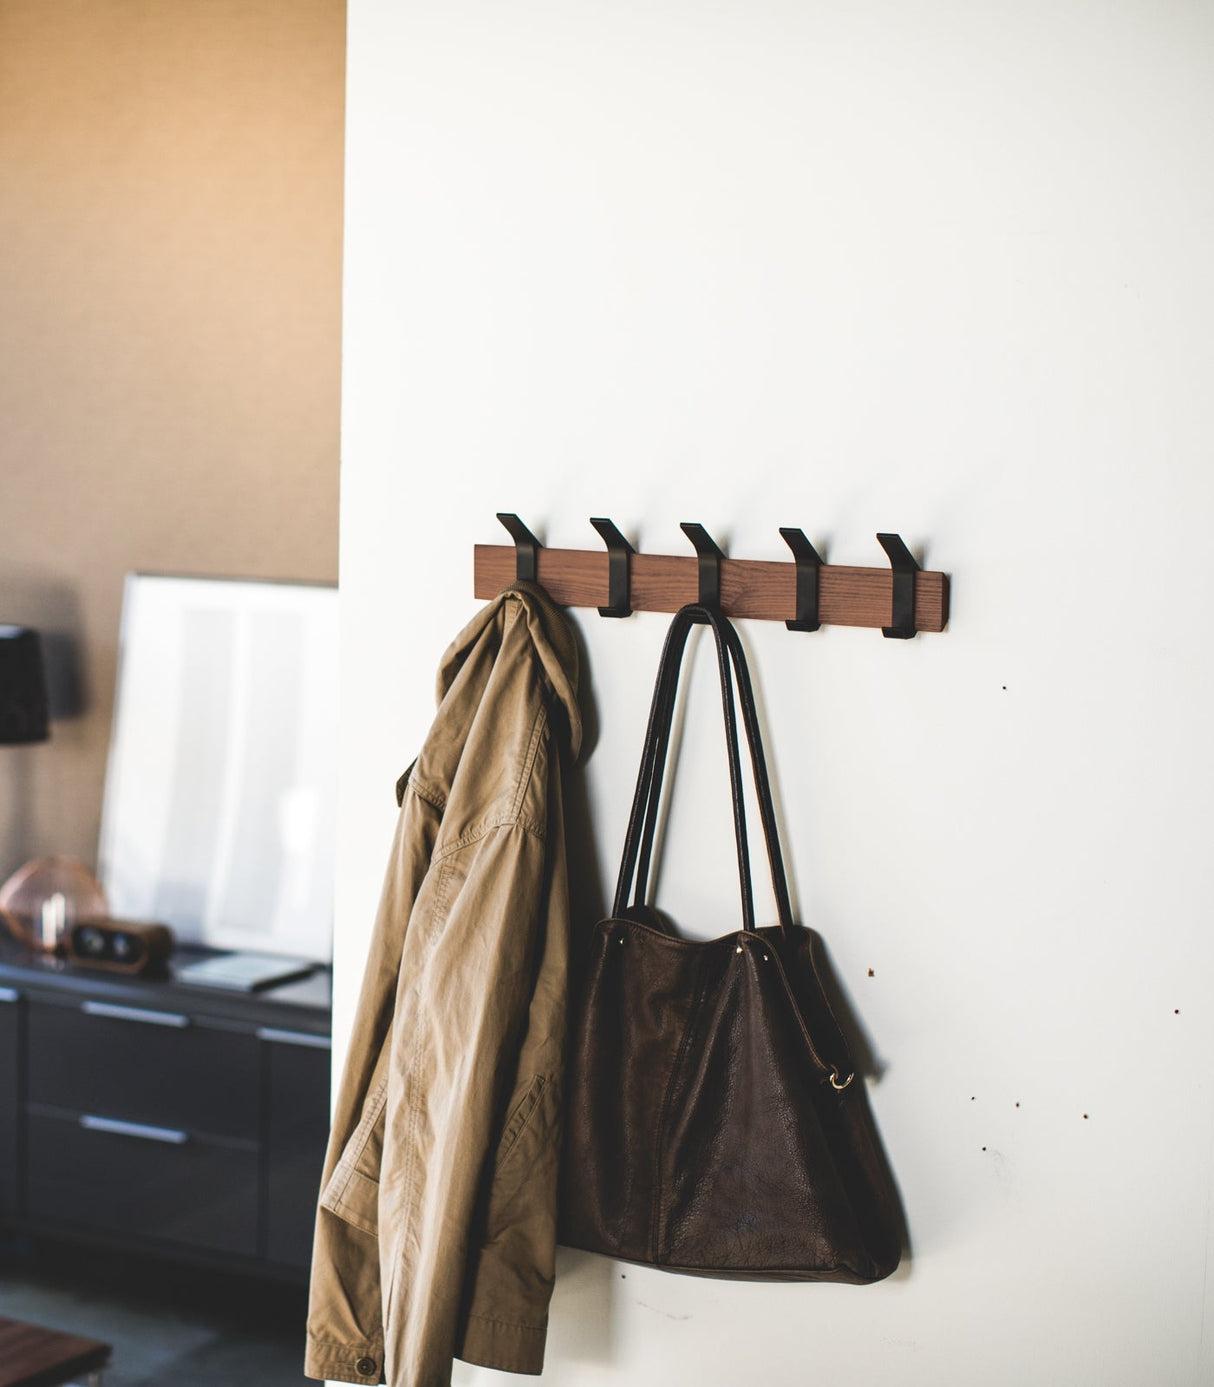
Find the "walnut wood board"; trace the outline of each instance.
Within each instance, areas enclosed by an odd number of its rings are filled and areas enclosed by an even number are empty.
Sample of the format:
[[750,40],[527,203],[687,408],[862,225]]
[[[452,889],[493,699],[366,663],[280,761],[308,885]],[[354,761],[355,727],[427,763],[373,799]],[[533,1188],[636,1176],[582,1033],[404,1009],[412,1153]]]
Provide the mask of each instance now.
[[105,1369],[111,1359],[111,1346],[99,1341],[0,1317],[0,1387],[48,1387],[71,1382],[89,1372]]
[[[721,565],[721,607],[727,617],[784,620],[795,618],[796,569],[792,562],[723,559]],[[823,624],[880,628],[892,621],[892,573],[890,569],[823,565],[820,570],[819,619]],[[595,607],[608,605],[608,552],[539,548],[537,558],[537,582],[562,606]],[[697,558],[636,553],[630,562],[630,604],[634,610],[671,613],[698,598]],[[517,558],[514,546],[474,546],[474,597],[487,601],[515,580]],[[915,623],[917,631],[941,632],[948,621],[948,575],[938,571],[919,571],[915,576]]]

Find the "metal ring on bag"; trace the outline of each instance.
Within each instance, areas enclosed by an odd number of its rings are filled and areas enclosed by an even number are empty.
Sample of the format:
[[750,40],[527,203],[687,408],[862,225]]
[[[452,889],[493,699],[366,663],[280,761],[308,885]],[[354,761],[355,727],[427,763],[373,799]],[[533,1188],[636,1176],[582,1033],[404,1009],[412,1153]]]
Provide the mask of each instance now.
[[842,1082],[838,1082],[839,1072],[837,1068],[834,1068],[829,1079],[831,1086],[837,1091],[843,1091],[851,1084],[855,1076],[854,1071]]

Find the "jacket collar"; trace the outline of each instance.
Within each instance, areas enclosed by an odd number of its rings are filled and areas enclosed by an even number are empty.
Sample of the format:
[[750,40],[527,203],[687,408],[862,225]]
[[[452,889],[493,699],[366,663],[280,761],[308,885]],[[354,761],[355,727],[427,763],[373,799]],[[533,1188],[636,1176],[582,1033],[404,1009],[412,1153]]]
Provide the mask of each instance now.
[[454,640],[442,659],[437,680],[437,701],[441,705],[469,651],[491,624],[503,621],[510,605],[517,606],[526,622],[534,648],[555,693],[565,710],[568,722],[571,756],[576,759],[581,748],[582,724],[577,698],[579,667],[578,652],[571,626],[561,610],[542,588],[527,582],[517,582],[501,592],[476,614]]

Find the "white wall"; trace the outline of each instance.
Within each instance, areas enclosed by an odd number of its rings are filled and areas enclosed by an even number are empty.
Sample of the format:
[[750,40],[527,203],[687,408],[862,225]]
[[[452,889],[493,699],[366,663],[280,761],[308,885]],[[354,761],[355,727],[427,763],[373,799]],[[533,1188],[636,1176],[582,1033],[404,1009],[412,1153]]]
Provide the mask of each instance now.
[[[844,628],[797,636],[770,622],[744,625],[763,699],[800,913],[822,931],[884,1071],[869,1089],[907,1208],[914,1251],[894,1279],[872,1288],[714,1284],[562,1253],[544,1379],[567,1387],[792,1384],[1195,1384],[1214,1381],[1214,1279],[1207,1280],[1214,1181],[1211,654],[1214,391],[1214,7],[1189,3],[823,3],[819,0],[350,1],[342,549],[344,725],[337,1034],[348,1027],[394,816],[393,784],[427,730],[439,654],[472,611],[472,544],[502,541],[493,512],[516,509],[550,544],[596,547],[587,516],[608,514],[645,550],[689,553],[676,523],[698,519],[737,557],[786,557],[777,527],[800,524],[836,563],[880,563],[874,531],[893,528],[954,581],[949,631],[902,644]],[[664,617],[608,622],[579,611],[600,731],[585,773],[598,857],[579,872],[589,910],[613,878]],[[737,927],[712,666],[700,659],[660,900],[695,934]],[[459,1366],[464,1387],[513,1379]]]

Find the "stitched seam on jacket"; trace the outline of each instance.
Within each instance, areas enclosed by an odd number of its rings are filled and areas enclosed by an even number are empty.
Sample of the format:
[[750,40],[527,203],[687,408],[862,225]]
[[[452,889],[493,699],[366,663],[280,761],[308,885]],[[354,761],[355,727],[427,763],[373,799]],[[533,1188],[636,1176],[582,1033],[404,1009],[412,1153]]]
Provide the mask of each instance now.
[[374,1222],[353,1205],[346,1195],[354,1193],[349,1188],[357,1180],[372,1188],[378,1198],[378,1180],[356,1170],[352,1170],[348,1179],[343,1185],[339,1194],[325,1200],[325,1207],[348,1224],[366,1233],[370,1236],[378,1238],[378,1215],[376,1210]]
[[[415,1179],[417,1135],[420,1125],[420,1104],[414,1102],[415,1075],[422,1056],[426,1049],[425,1036],[419,1029],[411,1060],[402,1085],[402,1103],[407,1104],[406,1141],[405,1163],[402,1172],[402,1184],[404,1192],[404,1206],[400,1227],[414,1227],[418,1192]],[[404,1257],[403,1250],[399,1250],[393,1262],[392,1275],[382,1304],[385,1321],[394,1313],[392,1304]],[[402,1304],[399,1317],[403,1319],[408,1307],[409,1291],[407,1285],[402,1291]]]
[[434,941],[446,921],[449,911],[449,902],[448,898],[452,876],[451,862],[445,858],[439,863],[434,902],[424,936],[428,944]]
[[[421,1123],[421,1103],[417,1101],[417,1073],[422,1057],[428,1055],[427,1035],[424,1028],[415,1023],[411,1060],[402,1082],[401,1099],[408,1114],[405,1135],[406,1147],[401,1175],[404,1198],[401,1226],[407,1228],[414,1227],[420,1198],[417,1177],[417,1141]],[[445,896],[451,875],[449,864],[444,861],[440,868],[434,903],[424,936],[428,945],[434,941],[446,916]],[[402,1249],[393,1261],[391,1278],[382,1302],[384,1319],[393,1314],[392,1305],[404,1258]],[[406,1285],[401,1292],[401,1317],[405,1315],[409,1301],[410,1288]]]
[[513,805],[510,812],[513,820],[519,817],[524,796],[532,775],[541,737],[547,722],[547,701],[541,700],[537,710],[527,750],[521,767]]
[[412,775],[406,789],[412,790],[414,794],[435,809],[440,815],[444,812],[446,805],[446,797],[441,791],[431,788],[428,784],[420,785]]
[[503,1130],[495,1160],[495,1170],[499,1171],[517,1145],[539,1106],[548,1085],[547,1076],[536,1074],[531,1079],[527,1091],[511,1113]]
[[[360,1347],[352,1348],[348,1340],[341,1340],[309,1331],[308,1338],[313,1344],[336,1348],[345,1353],[356,1355],[360,1354]],[[381,1336],[360,1341],[360,1345],[364,1344],[369,1347],[382,1347],[383,1340]]]
[[335,1206],[341,1202],[354,1175],[354,1164],[342,1161],[334,1168],[334,1174],[329,1183],[340,1172],[344,1177],[336,1188],[331,1189],[328,1185],[322,1190],[320,1202],[322,1207],[328,1208],[332,1212],[336,1212]]
[[387,1076],[385,1075],[375,1086],[371,1092],[364,1112],[359,1123],[350,1139],[350,1143],[356,1143],[354,1151],[355,1163],[363,1153],[386,1103]]
[[341,1171],[346,1177],[330,1192],[328,1185],[322,1193],[330,1202],[328,1207],[341,1201],[356,1171],[356,1167],[365,1150],[384,1105],[387,1083],[386,1075],[372,1090],[359,1123],[354,1129],[343,1150],[330,1181]]
[[522,1322],[510,1321],[470,1312],[467,1317],[485,1323],[498,1325],[510,1329],[514,1329],[537,1333],[543,1333],[547,1325],[534,1325]]
[[540,744],[547,726],[547,704],[542,700],[536,711],[526,750],[523,757],[510,810],[487,822],[481,822],[441,848],[436,846],[431,860],[437,863],[486,836],[488,832],[497,827],[520,825],[541,841],[545,840],[545,833],[535,821],[522,813],[522,804],[534,770]]
[[479,825],[435,854],[433,859],[434,863],[440,863],[452,855],[478,842],[497,829],[505,827],[520,827],[542,842],[545,841],[545,833],[531,818],[521,816],[515,817],[502,817]]

